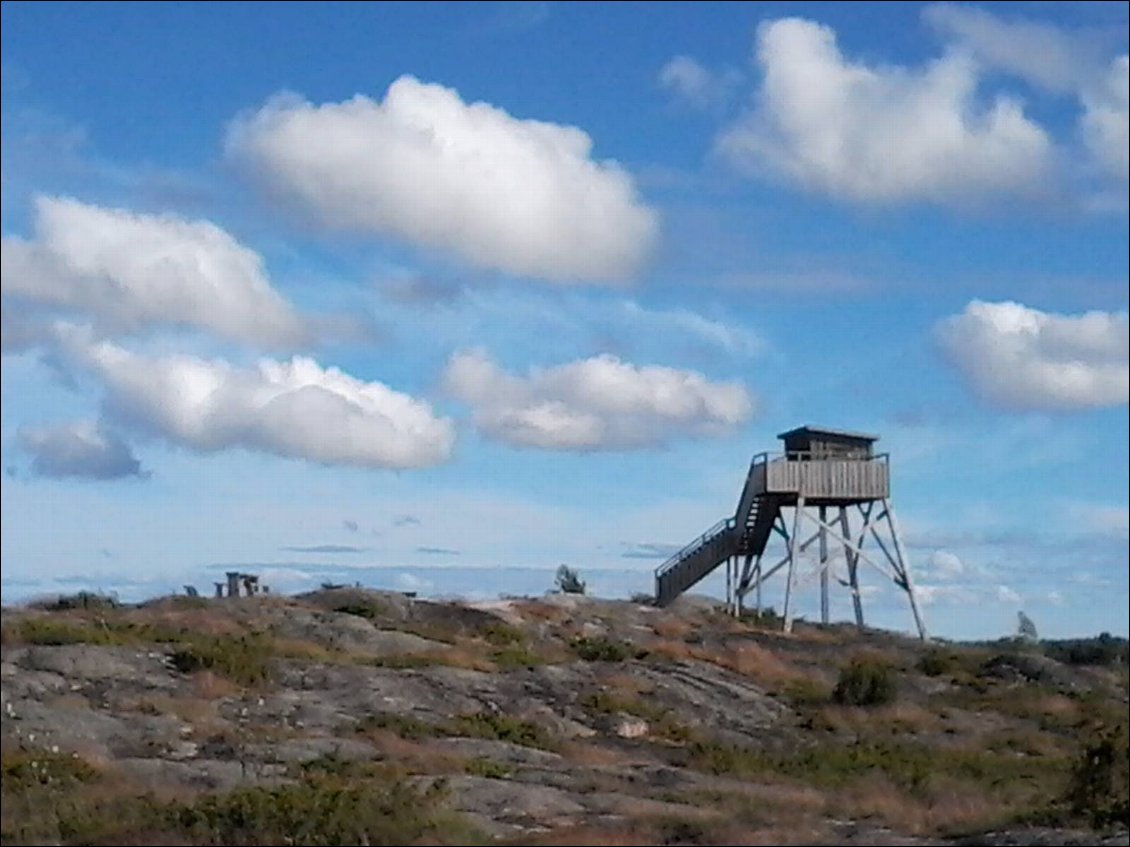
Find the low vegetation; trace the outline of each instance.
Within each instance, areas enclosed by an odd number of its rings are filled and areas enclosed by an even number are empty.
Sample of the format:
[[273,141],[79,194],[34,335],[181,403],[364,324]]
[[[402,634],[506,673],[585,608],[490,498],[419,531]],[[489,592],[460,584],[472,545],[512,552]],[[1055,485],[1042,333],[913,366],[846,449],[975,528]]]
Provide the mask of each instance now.
[[[1081,829],[1073,844],[1127,827],[1129,763],[1127,641],[1104,634],[1092,640],[922,644],[893,635],[799,622],[792,636],[779,633],[772,610],[737,619],[713,610],[667,609],[557,596],[509,601],[505,609],[433,604],[356,589],[334,589],[310,598],[168,599],[133,608],[99,595],[78,595],[4,613],[5,684],[0,839],[6,844],[161,844],[180,845],[570,843],[836,843],[843,819],[862,829],[856,841],[977,838],[988,829],[1021,832],[1028,826]],[[472,827],[454,809],[472,811]]]

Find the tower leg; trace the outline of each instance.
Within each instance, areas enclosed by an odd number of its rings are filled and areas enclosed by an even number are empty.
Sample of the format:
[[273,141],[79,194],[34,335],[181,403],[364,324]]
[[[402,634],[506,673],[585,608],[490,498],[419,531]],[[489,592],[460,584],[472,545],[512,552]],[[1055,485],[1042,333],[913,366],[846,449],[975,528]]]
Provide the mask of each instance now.
[[825,526],[826,518],[826,506],[819,506],[819,513],[821,524],[819,530],[820,583],[821,623],[825,625],[829,624],[829,585],[828,562],[827,533]]
[[927,640],[928,636],[917,603],[906,559],[903,550],[895,516],[888,500],[884,499],[882,502],[886,518],[891,535],[894,549],[899,580],[898,581],[907,593],[913,616],[921,640]]
[[728,557],[725,564],[726,576],[726,603],[727,613],[733,615],[734,602],[733,579],[733,567],[734,557]]
[[800,519],[805,507],[805,499],[803,495],[798,495],[794,516],[793,529],[788,541],[788,563],[786,577],[786,585],[783,615],[784,619],[783,628],[785,632],[791,632],[792,628],[791,593],[797,564],[796,557],[797,551]]
[[[845,544],[844,548],[850,588],[857,627],[863,628],[864,620],[862,604],[858,581],[858,560],[854,550]],[[842,533],[845,539],[851,539],[848,513],[846,507],[840,506],[840,518]]]

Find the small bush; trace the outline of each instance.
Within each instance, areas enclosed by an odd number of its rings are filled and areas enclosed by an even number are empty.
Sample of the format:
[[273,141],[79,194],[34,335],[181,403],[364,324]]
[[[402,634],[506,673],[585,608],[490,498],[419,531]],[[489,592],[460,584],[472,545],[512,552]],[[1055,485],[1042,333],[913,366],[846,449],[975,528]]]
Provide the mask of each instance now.
[[455,720],[449,732],[457,736],[482,738],[500,740],[524,746],[543,749],[551,749],[556,746],[545,731],[538,725],[502,714],[478,712],[459,716]]
[[584,661],[622,662],[633,656],[634,652],[628,644],[603,637],[589,638],[582,637],[573,640],[570,644],[571,649]]
[[838,683],[833,691],[833,699],[837,704],[855,706],[873,706],[886,705],[894,702],[897,695],[896,681],[888,665],[873,660],[855,660],[841,672]]
[[403,738],[413,740],[440,736],[446,734],[442,728],[410,716],[391,713],[377,713],[363,717],[356,727],[357,732],[364,733],[380,729],[391,731]]
[[481,628],[478,634],[491,645],[498,647],[503,647],[522,644],[526,642],[526,634],[518,628],[502,622],[492,622]]
[[336,612],[353,615],[365,618],[371,620],[377,619],[385,615],[387,611],[382,603],[374,599],[368,598],[363,598],[356,601],[340,605],[332,610]]
[[783,623],[783,618],[777,613],[773,607],[766,607],[759,611],[755,610],[743,609],[740,616],[740,620],[744,623],[748,623],[760,628],[779,629]]
[[469,760],[464,767],[466,774],[495,779],[504,779],[510,776],[510,769],[503,764],[490,759],[480,757]]
[[240,789],[225,795],[205,798],[193,806],[179,808],[173,815],[178,828],[199,844],[256,845],[335,845],[348,844],[397,845],[414,843],[428,836],[434,838],[437,827],[434,808],[441,790],[418,791],[401,782],[382,785],[368,782],[352,783],[322,776],[291,785]]
[[544,658],[523,645],[509,645],[492,652],[491,660],[502,669],[530,668],[546,663]]
[[38,785],[43,786],[53,785],[62,788],[68,788],[78,783],[89,783],[99,778],[99,772],[86,761],[79,756],[28,750],[5,752],[0,759],[0,773],[5,791],[14,791]]
[[87,644],[106,645],[118,643],[118,639],[109,630],[83,622],[45,618],[28,618],[20,621],[12,630],[11,637],[15,640],[27,644],[50,646],[57,646],[77,644]]
[[1100,730],[1086,745],[1073,768],[1066,800],[1075,815],[1087,818],[1095,828],[1099,828],[1118,823],[1130,825],[1130,746],[1125,728],[1120,726],[1110,730]]
[[174,668],[184,674],[202,670],[209,670],[240,685],[253,686],[267,682],[271,676],[269,661],[271,654],[270,644],[266,639],[253,635],[237,637],[197,637],[185,647],[177,650],[171,655],[170,660]]
[[937,649],[932,649],[921,657],[916,666],[919,671],[925,675],[933,677],[954,673],[960,669],[960,663],[958,657],[950,652]]

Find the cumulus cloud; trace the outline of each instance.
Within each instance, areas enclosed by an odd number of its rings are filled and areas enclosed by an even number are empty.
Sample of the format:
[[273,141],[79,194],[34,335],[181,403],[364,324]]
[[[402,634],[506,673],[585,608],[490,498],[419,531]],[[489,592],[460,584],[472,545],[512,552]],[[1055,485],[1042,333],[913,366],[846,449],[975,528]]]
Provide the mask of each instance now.
[[708,69],[691,57],[684,55],[678,55],[669,60],[660,71],[658,77],[659,85],[684,104],[703,110],[711,110],[722,106],[729,100],[740,77],[735,72],[715,73]]
[[1130,178],[1130,56],[1124,55],[1114,60],[1102,81],[1083,95],[1085,110],[1081,122],[1084,140],[1097,163],[1112,175],[1123,180]]
[[532,369],[527,377],[505,373],[481,350],[457,353],[449,362],[444,379],[448,392],[472,407],[475,426],[487,436],[514,445],[566,451],[588,451],[655,446],[677,436],[715,436],[728,433],[747,420],[753,411],[754,399],[741,384],[729,382],[711,382],[698,372],[655,366],[637,366],[607,354],[554,367]]
[[1089,83],[1102,64],[1096,57],[1092,39],[1046,23],[1014,18],[1007,20],[975,6],[940,3],[926,7],[922,13],[925,21],[948,38],[954,41],[984,64],[1012,74],[1048,91],[1063,94],[1074,93]]
[[3,295],[90,315],[106,330],[133,331],[157,324],[185,325],[203,329],[227,339],[275,347],[300,344],[307,332],[290,304],[273,289],[265,273],[262,258],[216,225],[204,220],[189,221],[172,215],[150,215],[84,204],[73,199],[41,196],[35,200],[35,236],[30,240],[4,236],[0,245]]
[[277,96],[257,111],[234,120],[227,138],[228,155],[248,165],[268,186],[330,226],[397,237],[426,248],[446,250],[477,266],[556,281],[607,281],[631,277],[640,267],[657,237],[658,215],[638,199],[632,177],[614,161],[594,161],[590,136],[576,127],[516,118],[489,103],[465,103],[455,90],[404,76],[390,86],[382,102],[359,95],[345,102],[316,105],[292,95]]
[[147,358],[109,342],[81,343],[69,339],[69,355],[97,377],[105,387],[109,412],[174,442],[199,451],[212,452],[237,447],[327,464],[379,468],[413,468],[437,464],[448,458],[455,436],[450,420],[436,417],[429,405],[377,382],[363,382],[333,367],[323,368],[310,358],[296,356],[288,361],[261,359],[255,367],[241,369],[221,360],[207,360],[185,355]]
[[1051,146],[1043,129],[1025,116],[1020,102],[1000,95],[987,108],[977,105],[977,67],[970,58],[956,53],[943,56],[920,69],[892,66],[873,67],[847,60],[840,52],[833,29],[801,18],[768,21],[758,28],[756,58],[764,77],[753,109],[720,136],[716,149],[740,170],[777,173],[808,188],[852,201],[882,203],[920,200],[941,203],[961,203],[999,192],[1035,191],[1050,166]]
[[967,568],[961,558],[951,552],[943,550],[936,550],[928,558],[926,562],[926,570],[933,578],[941,580],[953,580],[967,573]]
[[147,475],[127,444],[118,436],[97,422],[85,420],[51,426],[22,428],[18,434],[18,444],[32,456],[32,470],[36,475],[52,478],[81,478],[104,480],[126,477],[143,477]]
[[996,593],[997,600],[1002,603],[1013,604],[1022,604],[1022,599],[1021,595],[1009,586],[1001,584],[997,586]]
[[1073,410],[1127,405],[1130,388],[1128,314],[1094,311],[1079,315],[1050,314],[1013,302],[991,303],[973,300],[961,314],[946,319],[938,325],[938,335],[944,351],[984,400],[1009,409]]
[[1128,179],[1130,147],[1130,78],[1128,74],[1129,57],[1104,58],[1101,41],[1091,33],[1070,30],[1044,23],[1013,18],[1005,19],[976,7],[939,4],[925,8],[923,14],[926,20],[984,65],[1016,76],[1043,90],[1079,99],[1083,107],[1080,122],[1083,140],[1092,158],[1103,171],[1123,180]]

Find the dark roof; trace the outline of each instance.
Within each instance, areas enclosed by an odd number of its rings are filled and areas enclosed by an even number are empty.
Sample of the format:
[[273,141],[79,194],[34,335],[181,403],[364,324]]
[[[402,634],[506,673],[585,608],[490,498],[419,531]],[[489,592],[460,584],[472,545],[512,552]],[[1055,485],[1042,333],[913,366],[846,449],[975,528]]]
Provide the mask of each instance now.
[[808,436],[812,437],[829,436],[834,438],[861,441],[871,443],[879,440],[879,436],[863,433],[807,425],[779,434],[778,438],[783,440],[796,436]]

